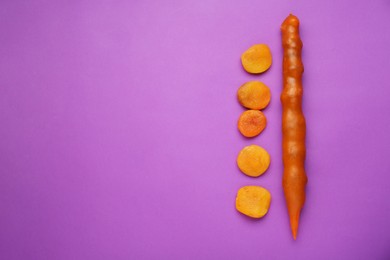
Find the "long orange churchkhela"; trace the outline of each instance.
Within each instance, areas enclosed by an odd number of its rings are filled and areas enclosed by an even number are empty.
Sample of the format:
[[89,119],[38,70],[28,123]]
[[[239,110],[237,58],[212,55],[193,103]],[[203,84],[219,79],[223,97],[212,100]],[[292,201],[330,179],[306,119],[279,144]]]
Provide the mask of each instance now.
[[282,36],[282,42],[284,51],[283,62],[283,90],[281,95],[281,99],[283,111],[282,115],[283,151],[283,162],[284,166],[283,181],[283,187],[288,210],[293,238],[296,239],[298,230],[298,226],[301,210],[305,201],[305,189],[307,182],[307,178],[304,167],[304,163],[306,154],[305,144],[306,126],[305,119],[302,110],[302,96],[303,92],[302,83],[302,75],[304,70],[301,58],[302,43],[299,33],[299,19],[291,13],[284,21],[281,26]]

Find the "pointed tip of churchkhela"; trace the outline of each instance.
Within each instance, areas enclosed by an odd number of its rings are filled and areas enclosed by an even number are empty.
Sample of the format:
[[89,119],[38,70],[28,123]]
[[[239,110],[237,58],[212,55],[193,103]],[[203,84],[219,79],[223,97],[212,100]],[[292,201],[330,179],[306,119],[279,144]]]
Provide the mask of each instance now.
[[296,211],[298,212],[294,212],[290,213],[290,224],[293,238],[296,240],[298,234],[298,230],[300,215],[300,210]]
[[282,28],[288,25],[299,26],[299,21],[298,17],[290,13],[285,19],[282,24]]

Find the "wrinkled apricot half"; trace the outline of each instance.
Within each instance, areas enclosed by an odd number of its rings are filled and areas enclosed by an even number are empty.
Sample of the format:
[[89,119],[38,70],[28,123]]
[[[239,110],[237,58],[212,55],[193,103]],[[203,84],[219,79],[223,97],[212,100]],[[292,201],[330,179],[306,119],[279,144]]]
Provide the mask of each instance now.
[[272,63],[272,55],[269,47],[265,44],[257,44],[252,46],[243,53],[241,57],[242,64],[245,70],[250,73],[256,74],[261,73],[269,69]]
[[242,135],[246,137],[253,137],[258,135],[265,129],[267,122],[265,115],[260,111],[256,110],[247,110],[242,113],[238,121],[238,128]]
[[259,146],[255,145],[251,145],[243,148],[240,152],[237,158],[237,164],[240,170],[245,174],[251,177],[257,177],[263,174],[269,168],[270,162],[270,156],[268,152],[263,148]]
[[268,211],[270,206],[271,200],[271,196],[270,192],[266,189],[262,187],[258,186],[244,186],[238,190],[236,198],[236,209],[241,213],[250,217],[255,218],[260,218],[264,216]]
[[249,81],[241,86],[238,90],[237,95],[239,103],[243,106],[250,109],[255,109],[260,110],[265,108],[269,103],[271,98],[271,94],[270,90],[264,83],[257,81]]

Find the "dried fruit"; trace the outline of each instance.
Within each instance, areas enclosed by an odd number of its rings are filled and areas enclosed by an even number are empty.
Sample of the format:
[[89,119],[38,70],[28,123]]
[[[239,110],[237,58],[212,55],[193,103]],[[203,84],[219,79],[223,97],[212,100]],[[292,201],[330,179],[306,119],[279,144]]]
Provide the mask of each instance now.
[[269,69],[272,63],[272,55],[269,47],[265,44],[257,44],[252,46],[243,53],[241,57],[242,64],[245,70],[250,73],[256,74],[261,73]]
[[270,90],[264,83],[257,81],[249,81],[241,86],[238,90],[237,95],[239,103],[243,106],[249,109],[260,110],[265,108],[269,103],[271,98],[271,94]]
[[255,145],[251,145],[243,148],[240,152],[237,158],[237,164],[240,170],[245,174],[251,177],[257,177],[263,174],[269,168],[270,162],[270,156],[268,152],[263,148],[259,146]]
[[242,135],[246,137],[253,137],[258,135],[265,129],[267,122],[265,115],[260,111],[256,110],[247,110],[242,113],[238,121],[238,128]]
[[260,218],[264,216],[268,211],[270,206],[271,200],[271,196],[270,192],[266,189],[262,187],[258,186],[244,186],[238,190],[236,198],[236,209],[243,214],[253,218]]

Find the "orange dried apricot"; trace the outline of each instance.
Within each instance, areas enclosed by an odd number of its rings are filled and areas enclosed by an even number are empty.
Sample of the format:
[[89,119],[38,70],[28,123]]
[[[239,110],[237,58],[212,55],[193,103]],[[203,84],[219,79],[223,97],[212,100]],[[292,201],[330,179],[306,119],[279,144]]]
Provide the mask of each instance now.
[[269,69],[272,63],[272,55],[269,47],[265,44],[255,44],[248,49],[242,54],[241,58],[242,64],[245,70],[250,73],[256,74],[261,73]]
[[249,81],[241,86],[238,90],[237,95],[239,103],[243,106],[250,109],[255,109],[260,110],[265,108],[269,103],[271,98],[271,94],[270,90],[264,83],[257,81]]
[[256,110],[247,110],[242,113],[238,121],[238,128],[242,135],[246,137],[253,137],[258,135],[265,129],[267,122],[265,115],[260,111]]
[[259,146],[255,145],[251,145],[243,148],[240,152],[237,158],[237,164],[239,168],[242,172],[248,176],[253,177],[257,177],[263,174],[269,168],[270,162],[270,156],[268,152],[263,148]]
[[238,190],[236,198],[236,209],[241,213],[250,217],[255,218],[260,218],[264,216],[268,211],[270,206],[271,200],[271,196],[270,192],[266,189],[262,187],[258,186],[244,186]]

